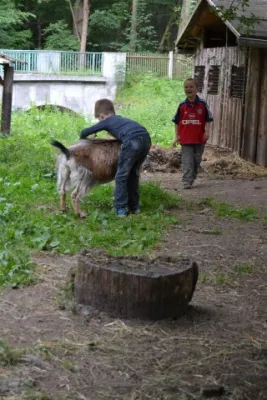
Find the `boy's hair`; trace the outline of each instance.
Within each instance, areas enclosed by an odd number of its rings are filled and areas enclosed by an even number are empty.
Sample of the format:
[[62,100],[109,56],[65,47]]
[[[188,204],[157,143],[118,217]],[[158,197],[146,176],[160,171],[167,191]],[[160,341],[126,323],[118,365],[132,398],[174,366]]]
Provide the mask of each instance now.
[[189,81],[194,83],[197,89],[198,87],[198,83],[196,79],[192,78],[189,78],[185,80],[184,83],[184,84]]
[[113,102],[108,99],[101,99],[95,102],[95,117],[98,118],[100,114],[104,114],[106,115],[111,114],[115,114],[115,110],[114,107]]

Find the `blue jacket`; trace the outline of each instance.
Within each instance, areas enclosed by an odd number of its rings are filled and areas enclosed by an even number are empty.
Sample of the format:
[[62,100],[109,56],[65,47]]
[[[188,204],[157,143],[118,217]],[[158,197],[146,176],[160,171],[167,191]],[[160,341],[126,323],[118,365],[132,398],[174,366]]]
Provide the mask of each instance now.
[[122,143],[139,136],[148,135],[149,137],[149,134],[145,128],[140,124],[130,119],[117,115],[112,115],[106,119],[99,122],[91,127],[83,129],[80,134],[80,138],[83,139],[92,134],[96,133],[100,131],[106,131],[110,133],[114,137],[121,141]]

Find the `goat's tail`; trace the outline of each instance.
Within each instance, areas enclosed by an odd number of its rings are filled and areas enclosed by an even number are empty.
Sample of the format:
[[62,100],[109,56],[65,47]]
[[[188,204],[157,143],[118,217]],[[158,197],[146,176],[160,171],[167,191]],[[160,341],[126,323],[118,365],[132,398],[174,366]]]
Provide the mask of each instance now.
[[68,161],[70,158],[70,152],[63,144],[56,140],[51,140],[51,145],[58,148],[59,149],[64,153]]

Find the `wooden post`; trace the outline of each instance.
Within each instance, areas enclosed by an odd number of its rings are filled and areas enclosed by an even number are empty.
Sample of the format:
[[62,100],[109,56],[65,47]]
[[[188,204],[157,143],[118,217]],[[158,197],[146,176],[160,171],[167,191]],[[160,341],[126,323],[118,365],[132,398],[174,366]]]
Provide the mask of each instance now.
[[168,76],[171,80],[173,78],[173,74],[174,62],[174,56],[173,51],[171,51],[169,52],[168,63]]
[[4,134],[9,134],[10,132],[11,121],[12,99],[13,84],[14,68],[8,64],[4,64],[4,80],[3,85],[2,106],[1,131]]
[[251,48],[249,52],[249,58],[247,78],[246,108],[245,113],[243,140],[241,153],[241,157],[254,163],[256,163],[257,159],[257,153],[258,131],[260,118],[260,114],[261,100],[261,78],[264,70],[261,66],[263,62],[259,49]]
[[267,66],[267,51],[264,49],[260,49],[260,72],[258,76],[258,80],[260,85],[260,93],[258,109],[258,119],[259,117],[258,123],[257,142],[256,163],[263,166],[267,166],[267,157],[266,153],[267,145],[267,131],[266,127],[267,113],[266,108],[267,110],[267,100],[266,96],[267,92],[267,74],[266,70]]

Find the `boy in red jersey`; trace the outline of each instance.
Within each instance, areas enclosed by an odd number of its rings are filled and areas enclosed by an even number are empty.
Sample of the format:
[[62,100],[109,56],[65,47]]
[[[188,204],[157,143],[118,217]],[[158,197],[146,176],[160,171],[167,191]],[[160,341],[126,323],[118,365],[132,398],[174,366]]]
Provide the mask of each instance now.
[[209,123],[213,121],[213,119],[206,102],[197,96],[197,83],[193,78],[189,78],[184,83],[184,90],[187,97],[178,107],[176,114],[172,120],[175,124],[175,139],[173,143],[174,148],[178,143],[181,144],[182,150],[182,167],[183,175],[182,180],[184,189],[190,189],[197,176],[199,167],[201,162],[205,144],[209,137]]

